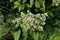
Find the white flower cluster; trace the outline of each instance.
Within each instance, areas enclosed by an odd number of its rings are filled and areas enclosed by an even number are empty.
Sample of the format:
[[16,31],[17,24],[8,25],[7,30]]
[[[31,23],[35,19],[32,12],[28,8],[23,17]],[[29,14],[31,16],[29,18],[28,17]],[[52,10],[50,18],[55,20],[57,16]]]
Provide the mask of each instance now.
[[33,28],[33,30],[43,31],[43,29],[42,25],[45,25],[45,21],[46,19],[47,13],[41,14],[32,14],[31,12],[27,11],[27,14],[26,14],[22,12],[21,11],[21,16],[20,17],[15,19],[14,21],[18,23],[16,24],[19,24],[21,28],[24,28],[26,30]]
[[51,0],[53,1],[53,5],[58,6],[59,6],[60,2],[60,0]]

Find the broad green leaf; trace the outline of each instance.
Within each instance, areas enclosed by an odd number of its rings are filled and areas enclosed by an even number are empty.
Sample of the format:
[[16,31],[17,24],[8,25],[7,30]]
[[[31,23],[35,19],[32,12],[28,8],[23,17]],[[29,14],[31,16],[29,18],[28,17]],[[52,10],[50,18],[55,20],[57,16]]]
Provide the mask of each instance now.
[[24,5],[20,5],[18,8],[18,10],[19,12],[24,9]]
[[21,5],[19,1],[15,1],[14,4],[14,8],[16,8],[20,6]]
[[48,17],[54,17],[53,13],[51,11],[47,11],[48,15]]
[[55,21],[54,25],[58,25],[56,26],[60,28],[60,20],[55,19],[56,23]]
[[30,5],[32,8],[34,1],[34,0],[30,0]]
[[41,6],[45,6],[45,0],[39,0]]
[[32,7],[28,4],[24,4],[29,8]]
[[43,12],[45,12],[45,0],[39,0],[41,8],[40,6],[40,10]]
[[28,0],[23,0],[23,4],[24,3]]
[[38,40],[39,36],[38,32],[32,32],[32,36],[34,40]]
[[19,40],[21,31],[19,30],[17,31],[13,34],[14,40]]
[[39,0],[35,0],[35,6],[36,8],[40,8],[40,4]]
[[53,34],[51,37],[50,35],[50,39],[48,40],[60,40],[60,33],[56,34]]

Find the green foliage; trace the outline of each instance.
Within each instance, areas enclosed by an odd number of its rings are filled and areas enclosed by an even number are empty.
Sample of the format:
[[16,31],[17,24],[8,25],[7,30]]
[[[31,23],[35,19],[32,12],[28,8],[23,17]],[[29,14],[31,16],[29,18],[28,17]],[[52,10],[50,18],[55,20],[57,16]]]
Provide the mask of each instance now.
[[19,40],[20,34],[20,30],[18,30],[18,31],[13,33],[14,40]]
[[[45,0],[21,0],[23,1],[19,0],[18,1],[10,0],[10,1],[11,2],[15,2],[13,4],[13,6],[14,4],[13,9],[17,8],[19,12],[22,10],[24,10],[27,6],[27,9],[29,9],[33,7],[39,8],[39,10],[42,10],[40,11],[45,12],[45,4],[44,6]],[[34,1],[35,1],[35,2],[34,3]]]
[[60,0],[7,0],[3,1],[5,0],[0,0],[0,5],[1,3],[0,8],[0,40],[5,40],[11,40],[11,38],[8,34],[7,36],[9,36],[9,38],[7,39],[6,36],[6,34],[11,33],[9,34],[14,35],[12,36],[14,39],[15,40],[60,40],[59,36],[60,38],[60,13],[59,15],[60,11]]
[[4,17],[1,13],[0,11],[0,39],[4,34],[8,33],[9,30],[6,25],[3,21],[4,19],[3,20]]
[[53,34],[50,38],[50,40],[58,40],[56,39],[60,40],[60,34]]
[[[28,30],[32,29],[30,30],[34,31],[38,30],[36,31],[44,31],[43,28],[44,27],[40,25],[45,25],[46,15],[46,13],[42,14],[37,14],[35,15],[30,12],[29,11],[28,9],[27,13],[28,14],[26,14],[22,12],[21,13],[20,17],[16,18],[13,20],[12,21],[13,25],[14,23],[15,25],[16,29],[19,25],[22,30],[23,34],[23,36],[25,36],[26,38],[28,31]],[[23,40],[27,40],[25,37]],[[16,22],[18,24],[15,24]],[[34,40],[36,39],[37,40],[35,37]],[[35,35],[34,34],[34,36],[35,36]],[[37,34],[37,36],[38,36],[38,35]]]

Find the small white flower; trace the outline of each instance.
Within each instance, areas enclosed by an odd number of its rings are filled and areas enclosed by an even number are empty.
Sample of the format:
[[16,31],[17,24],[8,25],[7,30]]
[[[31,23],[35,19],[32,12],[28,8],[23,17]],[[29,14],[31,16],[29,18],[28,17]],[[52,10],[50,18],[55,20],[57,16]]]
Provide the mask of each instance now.
[[27,10],[28,13],[31,11]]
[[40,14],[43,16],[44,16],[44,14]]
[[41,31],[43,31],[43,27],[41,25],[40,27]]
[[40,23],[43,25],[45,25],[45,22]]
[[43,14],[46,16],[48,16],[48,14],[46,13]]
[[43,27],[42,26],[38,26],[38,29],[36,30],[43,31]]
[[54,4],[57,6],[59,6],[59,3]]

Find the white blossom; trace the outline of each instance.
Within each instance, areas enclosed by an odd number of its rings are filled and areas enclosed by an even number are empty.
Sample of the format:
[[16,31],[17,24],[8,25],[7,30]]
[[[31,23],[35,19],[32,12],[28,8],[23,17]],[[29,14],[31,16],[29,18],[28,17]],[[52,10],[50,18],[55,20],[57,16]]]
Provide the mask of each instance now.
[[12,22],[18,21],[16,22],[19,23],[20,27],[21,27],[27,30],[30,29],[31,29],[31,26],[34,30],[35,29],[39,31],[43,31],[43,26],[40,25],[45,25],[45,21],[46,19],[47,13],[41,14],[35,14],[35,15],[30,12],[29,11],[28,9],[27,13],[28,14],[26,14],[22,12],[21,11],[21,16]]

